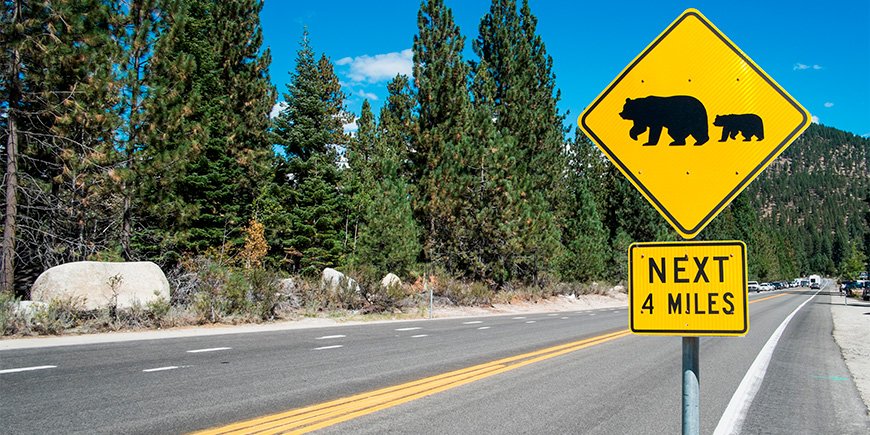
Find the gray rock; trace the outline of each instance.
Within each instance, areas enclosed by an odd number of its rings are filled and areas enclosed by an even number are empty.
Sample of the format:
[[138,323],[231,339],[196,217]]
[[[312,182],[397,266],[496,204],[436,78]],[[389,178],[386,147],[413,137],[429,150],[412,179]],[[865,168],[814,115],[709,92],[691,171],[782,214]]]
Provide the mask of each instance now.
[[322,273],[321,280],[321,287],[334,294],[340,292],[352,291],[357,294],[362,294],[358,283],[341,272],[331,268],[325,268]]
[[22,300],[18,302],[14,308],[15,314],[19,316],[28,321],[32,320],[34,316],[38,311],[43,310],[47,308],[48,304],[43,302]]
[[71,298],[83,300],[85,309],[96,309],[113,305],[121,309],[130,307],[137,302],[143,305],[155,300],[162,299],[169,301],[170,297],[168,280],[162,270],[153,262],[95,262],[88,261],[69,263],[50,268],[38,277],[31,290],[31,300],[45,303],[60,298]]
[[388,288],[394,286],[401,286],[402,283],[400,278],[396,275],[392,273],[388,273],[381,281],[381,288]]

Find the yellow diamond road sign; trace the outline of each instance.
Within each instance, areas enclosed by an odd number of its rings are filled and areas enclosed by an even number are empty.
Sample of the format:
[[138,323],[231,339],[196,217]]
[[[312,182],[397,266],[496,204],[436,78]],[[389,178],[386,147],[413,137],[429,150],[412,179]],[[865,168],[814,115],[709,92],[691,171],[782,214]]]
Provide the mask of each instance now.
[[810,114],[696,9],[689,9],[681,15],[635,59],[624,70],[579,117],[578,122],[581,128],[684,238],[693,238],[810,125]]
[[704,336],[734,336],[745,335],[750,327],[747,306],[747,268],[745,243],[738,241],[687,242],[664,242],[634,243],[629,249],[629,322],[631,331],[638,334],[657,335]]

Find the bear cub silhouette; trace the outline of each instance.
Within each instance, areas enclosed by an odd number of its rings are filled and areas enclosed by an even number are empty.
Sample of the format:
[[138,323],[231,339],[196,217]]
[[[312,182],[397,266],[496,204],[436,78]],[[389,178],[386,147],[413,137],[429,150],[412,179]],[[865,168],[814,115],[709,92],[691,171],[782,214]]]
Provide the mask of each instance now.
[[758,115],[752,114],[731,114],[727,115],[716,115],[713,125],[718,127],[722,127],[722,135],[719,142],[725,142],[728,138],[735,139],[738,133],[742,133],[745,141],[750,141],[752,136],[756,136],[758,142],[764,139],[763,124],[762,120]]
[[635,121],[629,132],[630,137],[634,140],[638,140],[638,136],[649,129],[649,137],[644,146],[650,146],[657,145],[663,128],[667,128],[668,134],[673,140],[669,145],[678,146],[685,145],[687,137],[691,135],[695,140],[695,146],[704,145],[709,139],[707,117],[707,113],[703,104],[697,98],[681,95],[679,96],[651,96],[634,99],[627,98],[622,111],[619,115],[624,119]]

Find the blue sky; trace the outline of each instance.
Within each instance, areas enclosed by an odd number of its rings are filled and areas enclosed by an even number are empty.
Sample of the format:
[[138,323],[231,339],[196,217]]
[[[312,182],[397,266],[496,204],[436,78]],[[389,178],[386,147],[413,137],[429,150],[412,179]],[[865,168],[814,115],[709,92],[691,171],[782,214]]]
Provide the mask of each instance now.
[[[870,138],[870,0],[712,1],[572,1],[530,0],[531,9],[538,19],[538,29],[554,62],[557,85],[562,93],[561,110],[570,112],[567,120],[573,124],[579,114],[619,73],[639,53],[684,10],[690,7],[698,9],[809,111],[817,122]],[[265,46],[270,48],[272,56],[271,78],[282,98],[293,67],[303,27],[308,26],[314,50],[331,58],[347,95],[346,107],[358,115],[363,99],[368,98],[377,113],[386,95],[386,83],[398,72],[410,74],[412,44],[420,2],[416,0],[377,1],[373,2],[337,0],[324,1],[266,0],[261,16]],[[466,59],[474,58],[470,42],[476,38],[479,20],[489,9],[490,1],[445,0],[466,39]]]

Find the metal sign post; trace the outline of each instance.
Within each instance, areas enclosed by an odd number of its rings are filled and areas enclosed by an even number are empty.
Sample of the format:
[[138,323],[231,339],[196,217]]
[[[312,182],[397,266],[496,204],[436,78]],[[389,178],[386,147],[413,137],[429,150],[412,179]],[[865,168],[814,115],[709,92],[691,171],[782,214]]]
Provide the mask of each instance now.
[[700,433],[700,397],[699,364],[699,337],[682,337],[682,433],[688,435],[696,435]]

